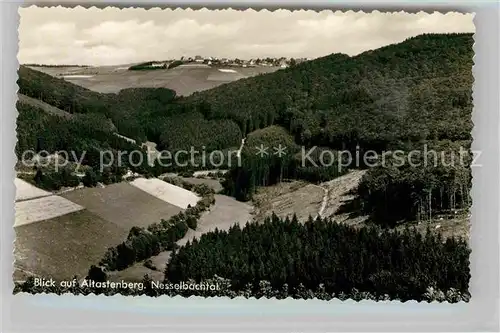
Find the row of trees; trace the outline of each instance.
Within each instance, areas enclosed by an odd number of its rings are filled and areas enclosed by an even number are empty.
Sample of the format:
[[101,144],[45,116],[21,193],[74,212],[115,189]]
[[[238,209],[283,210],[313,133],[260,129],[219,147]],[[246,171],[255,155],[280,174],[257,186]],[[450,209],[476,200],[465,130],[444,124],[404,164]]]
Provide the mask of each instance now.
[[177,60],[169,63],[165,62],[162,66],[158,64],[160,63],[152,61],[139,64],[135,65],[129,67],[128,70],[150,70],[165,69],[169,69],[177,67],[183,64],[183,62],[179,60]]
[[231,280],[231,289],[237,293],[247,289],[251,297],[258,295],[261,281],[268,281],[270,288],[278,294],[285,288],[289,290],[305,289],[314,294],[319,292],[351,294],[354,290],[371,293],[377,297],[387,295],[392,299],[409,300],[422,300],[430,287],[445,291],[454,289],[463,294],[467,294],[470,276],[469,267],[469,249],[465,241],[452,238],[443,241],[440,236],[428,231],[423,235],[411,229],[400,232],[368,228],[357,229],[320,218],[309,220],[305,225],[298,223],[296,217],[283,219],[274,216],[259,224],[247,224],[243,229],[236,225],[228,231],[216,231],[205,234],[173,253],[165,275],[166,279],[174,283],[191,279],[198,282],[219,276]]
[[77,187],[80,183],[80,179],[73,172],[70,168],[62,168],[64,169],[52,172],[43,173],[42,169],[38,169],[32,179],[25,177],[29,181],[33,182],[35,186],[48,191],[55,191],[59,190],[63,187]]

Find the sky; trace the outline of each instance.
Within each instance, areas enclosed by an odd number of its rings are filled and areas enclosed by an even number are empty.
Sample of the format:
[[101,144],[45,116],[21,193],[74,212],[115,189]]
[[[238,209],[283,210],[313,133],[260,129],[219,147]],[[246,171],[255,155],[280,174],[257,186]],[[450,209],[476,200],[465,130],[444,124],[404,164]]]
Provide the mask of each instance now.
[[247,59],[269,57],[314,58],[334,53],[356,54],[390,44],[401,42],[407,38],[426,33],[474,32],[473,14],[452,13],[386,13],[374,12],[366,14],[362,12],[304,11],[279,10],[275,11],[233,10],[150,9],[132,8],[121,9],[109,7],[105,9],[76,7],[77,8],[51,7],[31,7],[20,8],[19,47],[18,59],[20,63],[57,64],[75,64],[100,66],[126,64],[152,60],[178,59],[182,56],[206,56]]

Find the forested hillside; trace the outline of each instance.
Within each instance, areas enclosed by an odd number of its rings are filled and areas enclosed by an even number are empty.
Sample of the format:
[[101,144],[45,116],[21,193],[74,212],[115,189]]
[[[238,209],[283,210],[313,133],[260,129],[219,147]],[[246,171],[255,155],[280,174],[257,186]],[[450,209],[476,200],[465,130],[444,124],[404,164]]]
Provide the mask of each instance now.
[[[169,89],[126,89],[117,94],[99,94],[24,67],[19,70],[20,92],[73,113],[101,114],[112,120],[119,133],[143,142],[147,139],[158,143],[158,149],[176,150],[203,147],[207,150],[237,148],[243,137],[249,135],[249,148],[254,149],[253,139],[264,133],[258,130],[274,125],[267,132],[286,131],[286,137],[276,137],[306,147],[316,146],[336,151],[364,152],[371,149],[378,152],[400,149],[407,153],[413,149],[421,150],[426,145],[447,153],[458,151],[457,145],[469,150],[471,137],[473,34],[427,34],[352,57],[340,54],[334,54],[272,73],[244,79],[181,98]],[[468,164],[450,167],[439,164],[424,167],[388,165],[370,169],[363,179],[360,189],[361,208],[382,224],[389,225],[405,219],[432,218],[432,214],[439,211],[468,207],[470,203],[468,195],[471,178]],[[243,151],[243,167],[235,167],[229,172],[225,183],[227,192],[243,200],[250,199],[255,186],[268,185],[287,177],[319,182],[341,175],[345,170],[301,165],[288,154],[281,160],[272,155],[259,160]],[[347,168],[365,168],[364,163],[354,163]],[[394,207],[400,207],[400,213],[393,213]]]
[[[469,154],[471,138],[473,40],[471,34],[450,34],[446,35],[421,35],[396,45],[391,45],[350,58],[332,55],[268,75],[243,80],[196,94],[186,99],[191,103],[201,103],[209,118],[228,117],[239,123],[244,133],[271,124],[285,127],[298,143],[306,147],[319,146],[328,149],[357,152],[362,156],[368,150],[379,152],[402,150],[407,158],[410,151],[436,150],[439,156],[435,164],[431,158],[426,166],[405,164],[398,166],[390,161],[376,168],[371,167],[363,179],[359,190],[362,212],[371,215],[373,222],[391,226],[406,220],[429,220],[436,214],[457,209],[467,209],[470,205],[469,191],[471,182],[469,157],[459,161],[460,148]],[[244,167],[228,173],[230,188],[248,188],[254,181]],[[342,174],[339,167],[332,174],[326,167],[310,168],[308,174],[296,173],[296,177],[316,182]],[[362,162],[353,161],[349,167],[362,168],[368,167]],[[419,162],[426,163],[421,153]],[[443,163],[442,154],[446,156]]]
[[[298,143],[343,148],[359,144],[365,148],[384,148],[410,140],[436,139],[465,140],[470,139],[470,123],[473,41],[472,34],[430,34],[415,37],[401,43],[366,52],[354,57],[334,54],[272,73],[244,79],[194,94],[186,98],[175,98],[175,93],[167,89],[126,89],[117,94],[99,94],[25,67],[20,67],[18,84],[22,93],[73,113],[100,112],[113,119],[122,134],[146,136],[152,141],[161,135],[166,117],[198,111],[207,119],[234,120],[244,134],[274,124],[283,125],[296,137]],[[229,139],[226,147],[234,145]]]
[[471,103],[473,39],[471,34],[447,34],[443,35],[422,35],[397,44],[366,52],[352,58],[335,54],[311,61],[271,74],[244,79],[206,91],[193,94],[183,102],[189,105],[203,105],[203,113],[208,118],[228,118],[237,122],[245,133],[273,124],[279,124],[290,130],[299,143],[307,145],[323,145],[335,148],[352,148],[358,144],[367,149],[383,149],[409,140],[414,141],[429,139],[470,139],[471,125],[470,121]]
[[[115,135],[106,120],[105,116],[99,113],[92,113],[78,114],[74,117],[69,118],[46,113],[41,109],[26,103],[18,102],[17,107],[19,114],[17,120],[17,143],[15,149],[16,154],[19,160],[32,158],[34,153],[44,152],[51,154],[58,152],[66,152],[70,162],[78,162],[93,169],[89,177],[93,178],[93,186],[98,180],[106,183],[120,181],[128,168],[143,174],[150,174],[155,172],[155,168],[149,167],[145,158],[141,164],[138,156],[134,158],[127,155],[118,156],[118,151],[129,152],[142,149],[137,145],[129,142]],[[45,175],[45,181],[40,183],[40,169],[34,179],[38,185],[49,190],[57,190],[61,186],[66,186],[63,173],[57,174]],[[102,163],[109,166],[100,173],[101,161],[101,152],[107,152],[102,155]],[[32,153],[23,156],[24,151]],[[159,169],[156,173],[162,173]]]
[[105,94],[97,93],[44,73],[22,66],[18,70],[19,77],[18,81],[19,93],[38,99],[60,109],[74,114],[87,113],[98,113],[112,120],[119,133],[136,140],[139,144],[148,140],[158,143],[158,148],[174,151],[181,149],[185,149],[196,140],[196,147],[205,146],[210,149],[238,147],[242,135],[237,125],[228,119],[209,121],[199,113],[203,108],[196,106],[188,107],[179,104],[174,91],[164,88],[137,88],[125,89],[116,94]]

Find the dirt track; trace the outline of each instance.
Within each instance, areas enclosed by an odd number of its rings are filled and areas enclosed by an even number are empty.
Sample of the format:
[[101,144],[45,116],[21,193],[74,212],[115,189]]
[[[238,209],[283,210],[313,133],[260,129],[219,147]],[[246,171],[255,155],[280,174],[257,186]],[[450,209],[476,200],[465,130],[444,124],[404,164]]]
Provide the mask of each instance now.
[[[362,177],[366,171],[360,170],[355,170],[347,174],[327,182],[322,183],[318,185],[295,181],[290,183],[283,183],[268,187],[260,188],[254,198],[256,205],[256,219],[261,221],[265,216],[269,216],[274,212],[279,216],[284,217],[296,214],[299,220],[304,221],[308,219],[309,215],[313,217],[319,216],[324,217],[329,217],[334,215],[343,203],[353,198],[349,192],[357,187]],[[348,216],[341,216],[341,220],[345,220]],[[338,220],[338,216],[334,217]]]
[[354,196],[348,192],[356,189],[360,182],[362,177],[366,172],[366,170],[354,170],[347,173],[347,174],[327,182],[320,184],[320,186],[326,189],[327,193],[327,200],[325,208],[322,213],[322,217],[328,217],[334,215],[337,211],[345,202],[350,200],[354,198]]

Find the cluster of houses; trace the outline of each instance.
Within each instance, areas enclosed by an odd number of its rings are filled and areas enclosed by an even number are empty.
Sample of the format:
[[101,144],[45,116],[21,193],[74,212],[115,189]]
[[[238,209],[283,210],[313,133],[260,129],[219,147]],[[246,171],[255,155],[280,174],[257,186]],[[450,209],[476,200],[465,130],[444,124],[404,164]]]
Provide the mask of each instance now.
[[220,58],[212,57],[203,57],[198,55],[193,58],[192,57],[186,58],[182,57],[181,61],[188,63],[197,63],[211,65],[219,65],[239,67],[254,67],[258,66],[277,67],[286,68],[294,64],[297,64],[309,60],[306,58],[299,58],[297,59],[281,57],[282,58],[260,58],[247,60],[237,59]]
[[179,60],[157,61],[153,61],[133,66],[129,69],[144,69],[169,68],[173,64],[178,63],[175,65],[185,64],[183,65],[192,64],[197,64],[209,66],[242,67],[276,67],[285,68],[309,60],[306,58],[287,58],[283,57],[277,58],[269,58],[271,57],[245,60],[239,59],[238,58],[234,59],[210,57],[203,57],[198,55],[194,57],[183,57]]

